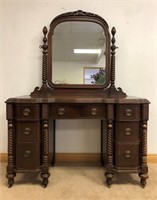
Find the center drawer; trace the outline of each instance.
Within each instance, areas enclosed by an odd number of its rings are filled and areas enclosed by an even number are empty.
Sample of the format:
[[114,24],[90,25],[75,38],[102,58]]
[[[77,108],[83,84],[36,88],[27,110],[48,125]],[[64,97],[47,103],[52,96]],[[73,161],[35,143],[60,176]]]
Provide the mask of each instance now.
[[74,104],[70,105],[64,105],[59,104],[55,105],[51,105],[50,110],[51,117],[57,119],[55,118],[62,119],[67,118],[71,119],[76,118],[105,118],[105,107],[104,105],[90,104],[92,105],[87,104],[79,105]]

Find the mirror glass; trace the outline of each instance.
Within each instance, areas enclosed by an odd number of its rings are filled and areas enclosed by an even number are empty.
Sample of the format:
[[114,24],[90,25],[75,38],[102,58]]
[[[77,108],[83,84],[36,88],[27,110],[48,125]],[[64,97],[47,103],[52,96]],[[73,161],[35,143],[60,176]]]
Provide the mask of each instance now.
[[52,37],[52,82],[55,84],[96,84],[100,85],[105,84],[106,79],[105,75],[106,67],[106,37],[103,28],[98,24],[93,22],[83,21],[69,21],[63,22],[58,24],[55,28]]

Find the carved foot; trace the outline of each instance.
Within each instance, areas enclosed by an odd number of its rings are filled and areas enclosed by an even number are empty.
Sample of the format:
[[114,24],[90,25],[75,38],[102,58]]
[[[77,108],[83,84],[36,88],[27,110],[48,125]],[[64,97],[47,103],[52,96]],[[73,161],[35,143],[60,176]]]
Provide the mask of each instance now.
[[8,179],[8,188],[11,188],[12,187],[14,183],[14,179],[12,178],[13,179]]
[[14,178],[16,175],[16,173],[14,171],[13,173],[9,173],[5,176],[8,178],[8,188],[11,188],[13,186],[14,182]]
[[41,177],[43,180],[42,184],[44,188],[46,188],[48,184],[49,180],[48,182],[48,179],[50,175],[50,173],[43,173],[42,172]]
[[139,174],[140,179],[141,177],[140,183],[142,188],[144,188],[146,184],[146,179],[150,176],[148,174],[140,173]]
[[45,188],[46,188],[48,184],[48,179],[46,177],[45,180],[44,178],[42,184],[44,189]]
[[111,188],[112,182],[112,181],[114,174],[110,173],[105,173],[106,179],[106,183],[108,188]]

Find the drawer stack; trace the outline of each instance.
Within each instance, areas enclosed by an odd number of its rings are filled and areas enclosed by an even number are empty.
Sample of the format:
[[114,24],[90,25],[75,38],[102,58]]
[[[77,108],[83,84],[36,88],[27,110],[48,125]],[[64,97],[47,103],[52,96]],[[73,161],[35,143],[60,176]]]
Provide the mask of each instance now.
[[16,169],[19,170],[38,170],[40,166],[40,150],[41,146],[40,144],[41,140],[40,135],[41,130],[40,123],[40,106],[37,104],[16,104],[15,109],[15,116],[16,124],[15,122],[16,134],[16,141],[15,145],[16,151]]
[[116,105],[115,134],[115,162],[114,164],[116,169],[121,170],[136,170],[138,169],[140,164],[139,161],[140,140],[140,105],[129,105],[124,104],[126,105]]

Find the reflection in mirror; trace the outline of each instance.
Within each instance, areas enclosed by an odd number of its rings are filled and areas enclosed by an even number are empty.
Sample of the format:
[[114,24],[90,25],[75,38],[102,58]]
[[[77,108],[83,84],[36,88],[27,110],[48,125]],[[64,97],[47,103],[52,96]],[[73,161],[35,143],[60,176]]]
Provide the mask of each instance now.
[[84,84],[104,84],[105,82],[105,68],[97,67],[84,67]]
[[[106,50],[105,36],[103,28],[98,24],[91,22],[74,21],[71,21],[58,24],[54,30],[54,33],[52,37],[52,82],[55,84],[92,84],[94,82],[84,81],[84,66],[90,66],[94,69],[97,68],[97,74],[100,69],[100,65],[105,70],[105,48]],[[97,82],[97,84],[105,84],[105,81],[100,83]],[[105,72],[104,75],[105,77]]]

